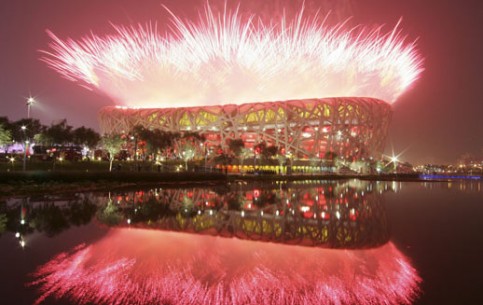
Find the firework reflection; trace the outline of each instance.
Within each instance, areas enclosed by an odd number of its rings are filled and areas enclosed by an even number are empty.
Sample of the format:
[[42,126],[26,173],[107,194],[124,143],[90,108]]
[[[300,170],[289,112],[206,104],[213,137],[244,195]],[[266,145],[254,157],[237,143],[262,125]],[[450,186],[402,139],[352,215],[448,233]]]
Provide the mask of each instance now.
[[33,284],[39,287],[41,294],[36,303],[41,303],[47,298],[66,298],[78,304],[294,304],[410,304],[417,294],[420,279],[406,257],[391,243],[373,249],[355,250],[338,250],[303,247],[190,234],[139,229],[115,228],[103,239],[89,246],[81,245],[69,253],[62,253],[37,270]]

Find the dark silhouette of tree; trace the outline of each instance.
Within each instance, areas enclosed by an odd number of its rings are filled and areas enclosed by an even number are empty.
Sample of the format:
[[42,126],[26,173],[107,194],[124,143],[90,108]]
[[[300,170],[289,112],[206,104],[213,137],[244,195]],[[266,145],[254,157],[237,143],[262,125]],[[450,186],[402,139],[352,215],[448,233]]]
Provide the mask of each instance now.
[[266,148],[267,147],[265,142],[261,142],[257,144],[253,147],[253,149],[256,155],[261,155]]
[[14,141],[18,142],[22,142],[26,140],[33,139],[37,135],[41,133],[45,130],[45,126],[42,125],[39,120],[35,119],[20,119],[20,120],[4,125],[7,130],[8,128],[11,132],[11,135]]
[[[8,118],[8,117],[3,116],[5,117],[0,117],[0,125],[5,125],[3,126],[9,127],[11,123],[10,122]],[[7,129],[9,129],[8,127]]]
[[180,135],[181,134],[173,132],[158,130],[160,129],[156,129],[152,132],[149,144],[153,152],[153,153],[157,154],[156,153],[164,151],[169,148],[172,148],[176,140],[179,139]]
[[244,146],[245,148],[244,141],[241,139],[231,139],[228,144],[228,147],[235,157],[239,158],[242,153]]
[[279,150],[277,146],[267,146],[266,142],[260,142],[254,146],[254,151],[256,155],[260,155],[263,159],[267,160],[277,155],[278,151]]
[[89,223],[95,214],[97,210],[97,206],[89,200],[86,199],[81,202],[76,202],[71,205],[68,211],[68,219],[71,224],[78,226],[84,225]]
[[335,152],[329,151],[327,151],[324,156],[324,161],[326,165],[330,167],[334,167],[336,164],[336,163],[338,156]]
[[43,136],[43,140],[46,145],[59,145],[59,146],[73,143],[73,135],[72,131],[73,127],[67,124],[67,120],[64,119],[59,122],[50,126],[44,131]]
[[44,232],[50,237],[54,236],[69,228],[70,226],[69,222],[66,216],[61,208],[53,204],[48,204],[38,208],[32,210],[30,215],[31,219],[30,223],[34,228],[40,232]]
[[73,130],[72,135],[73,143],[77,145],[83,145],[87,147],[92,149],[92,148],[96,147],[100,140],[100,135],[92,129],[82,126]]
[[204,135],[197,132],[189,131],[187,131],[183,133],[182,136],[183,139],[190,139],[193,141],[202,142],[206,141],[206,137]]
[[266,159],[269,159],[277,155],[278,151],[279,150],[277,146],[269,146],[264,150],[263,155]]

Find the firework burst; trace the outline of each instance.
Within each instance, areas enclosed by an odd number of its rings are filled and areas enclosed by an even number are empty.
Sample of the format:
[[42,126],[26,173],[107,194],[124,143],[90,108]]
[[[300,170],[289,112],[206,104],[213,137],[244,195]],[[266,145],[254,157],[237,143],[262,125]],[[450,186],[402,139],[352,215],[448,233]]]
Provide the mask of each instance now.
[[155,25],[114,26],[114,34],[105,36],[91,35],[78,40],[62,39],[48,31],[52,40],[49,51],[43,51],[43,60],[67,79],[74,81],[90,89],[104,93],[117,103],[133,107],[171,107],[228,104],[237,104],[260,101],[273,101],[340,96],[362,96],[378,98],[392,103],[418,78],[422,70],[422,59],[416,50],[414,42],[408,42],[399,29],[399,23],[389,32],[383,32],[381,27],[369,30],[360,26],[351,28],[344,23],[331,27],[316,15],[310,17],[302,8],[295,18],[282,17],[278,19],[263,22],[254,15],[241,14],[237,9],[215,13],[207,3],[204,12],[196,22],[183,20],[172,13],[172,31],[161,35]]

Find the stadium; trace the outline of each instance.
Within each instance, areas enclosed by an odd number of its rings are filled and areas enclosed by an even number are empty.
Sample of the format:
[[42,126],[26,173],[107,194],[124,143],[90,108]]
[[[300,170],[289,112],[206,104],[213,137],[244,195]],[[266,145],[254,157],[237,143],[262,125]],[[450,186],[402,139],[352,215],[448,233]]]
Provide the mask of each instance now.
[[207,147],[220,147],[226,150],[230,139],[242,139],[246,148],[250,148],[263,141],[269,146],[276,146],[282,152],[289,153],[299,159],[323,158],[329,151],[348,159],[358,160],[381,155],[391,115],[391,105],[378,99],[353,97],[355,98],[333,98],[294,100],[277,102],[249,103],[238,105],[226,105],[178,108],[148,108],[138,109],[123,107],[105,107],[98,112],[101,132],[122,134],[130,131],[134,126],[139,125],[149,129],[158,129],[174,132],[195,131],[205,136]]

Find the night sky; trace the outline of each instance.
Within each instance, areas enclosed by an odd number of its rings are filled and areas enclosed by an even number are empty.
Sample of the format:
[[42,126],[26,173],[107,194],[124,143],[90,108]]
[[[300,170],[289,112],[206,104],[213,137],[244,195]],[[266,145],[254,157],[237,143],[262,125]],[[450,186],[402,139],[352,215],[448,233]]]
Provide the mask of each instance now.
[[[427,163],[453,163],[463,153],[471,153],[482,158],[483,148],[483,0],[376,0],[342,1],[329,0],[321,1],[306,1],[309,9],[321,4],[324,9],[331,8],[339,17],[353,15],[351,23],[364,25],[387,24],[386,30],[391,29],[402,16],[402,31],[412,40],[417,39],[418,48],[425,59],[424,65],[425,69],[421,77],[394,105],[394,112],[386,150],[387,154],[404,152],[400,159],[416,164]],[[100,107],[116,103],[101,95],[87,90],[63,78],[39,60],[39,50],[47,50],[50,39],[44,30],[49,29],[62,38],[71,37],[77,40],[90,32],[100,34],[113,32],[110,22],[123,25],[156,21],[161,29],[167,23],[168,15],[160,4],[164,4],[177,14],[190,18],[203,6],[204,0],[143,0],[89,0],[77,1],[55,0],[1,0],[0,8],[0,116],[8,116],[12,121],[27,116],[26,99],[31,95],[39,101],[32,109],[31,115],[47,125],[64,118],[75,127],[82,125],[98,129],[97,112]]]

